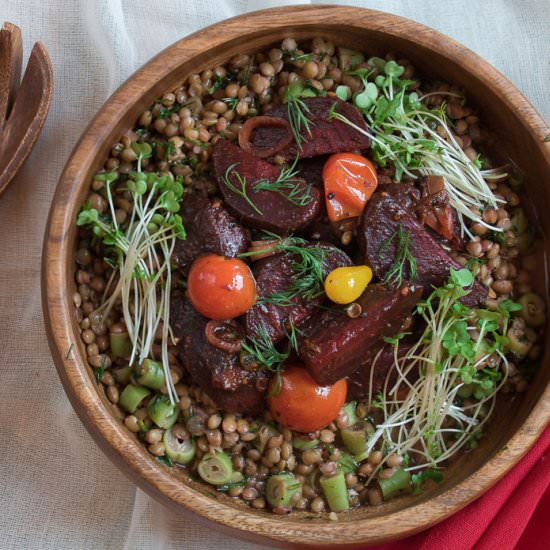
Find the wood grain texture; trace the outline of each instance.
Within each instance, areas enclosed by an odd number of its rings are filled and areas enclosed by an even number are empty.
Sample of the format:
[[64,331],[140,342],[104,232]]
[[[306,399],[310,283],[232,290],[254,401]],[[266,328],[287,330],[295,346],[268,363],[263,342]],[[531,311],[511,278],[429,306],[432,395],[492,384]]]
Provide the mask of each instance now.
[[[11,87],[15,82],[19,83],[19,75],[15,78],[16,71],[14,67],[13,79],[9,87],[9,92],[6,96],[5,106],[8,118],[0,129],[0,195],[4,191],[30,153],[38,137],[47,117],[53,93],[53,74],[50,59],[46,50],[41,43],[37,42],[32,49],[21,84],[17,90]],[[19,56],[19,74],[20,70],[21,55]],[[4,107],[1,103],[0,109]]]
[[463,457],[446,471],[445,482],[418,497],[404,497],[375,508],[367,508],[339,515],[339,522],[316,519],[306,512],[281,518],[265,512],[245,508],[224,495],[206,496],[204,488],[159,464],[124,427],[98,388],[87,365],[71,300],[75,288],[73,257],[76,233],[74,220],[88,190],[92,174],[101,167],[112,145],[156,97],[173,88],[190,73],[216,66],[239,52],[253,52],[272,45],[288,35],[300,40],[324,35],[339,44],[379,55],[391,50],[411,60],[429,78],[440,78],[466,88],[469,99],[481,109],[484,125],[503,137],[505,150],[525,172],[527,188],[545,234],[549,234],[550,217],[545,216],[545,205],[550,204],[549,187],[544,183],[550,172],[550,145],[542,142],[549,128],[519,91],[503,76],[468,49],[433,30],[405,19],[375,11],[344,7],[299,6],[256,12],[225,21],[175,43],[139,70],[108,100],[84,133],[62,175],[52,205],[44,244],[43,265],[43,306],[51,350],[63,385],[82,421],[105,453],[141,488],[166,505],[237,536],[282,547],[349,548],[388,541],[418,532],[448,517],[487,490],[525,454],[550,419],[550,350],[546,350],[543,365],[527,392],[497,412],[497,421],[477,450]]
[[20,28],[6,21],[0,31],[0,130],[1,130],[9,113],[14,100],[16,91],[20,83],[23,51],[22,37]]

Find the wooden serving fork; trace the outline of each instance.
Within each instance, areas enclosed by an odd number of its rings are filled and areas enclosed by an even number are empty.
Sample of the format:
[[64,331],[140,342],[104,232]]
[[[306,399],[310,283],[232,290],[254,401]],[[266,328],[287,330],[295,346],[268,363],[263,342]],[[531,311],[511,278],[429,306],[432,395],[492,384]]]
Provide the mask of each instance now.
[[53,73],[50,59],[44,47],[39,41],[33,46],[23,78],[21,82],[22,57],[23,53],[21,31],[16,25],[6,22],[0,31],[0,195],[4,191],[30,153],[46,119],[51,102],[53,90]]

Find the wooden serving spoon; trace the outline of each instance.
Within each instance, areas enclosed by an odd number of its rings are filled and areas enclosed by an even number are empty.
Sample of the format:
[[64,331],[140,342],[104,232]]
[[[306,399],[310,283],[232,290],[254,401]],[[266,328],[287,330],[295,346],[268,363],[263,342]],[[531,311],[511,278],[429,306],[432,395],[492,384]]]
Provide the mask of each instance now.
[[50,59],[44,46],[38,41],[33,48],[21,84],[18,89],[21,71],[22,49],[20,28],[6,22],[0,33],[0,194],[4,191],[30,153],[46,119],[50,107],[53,90],[53,73]]

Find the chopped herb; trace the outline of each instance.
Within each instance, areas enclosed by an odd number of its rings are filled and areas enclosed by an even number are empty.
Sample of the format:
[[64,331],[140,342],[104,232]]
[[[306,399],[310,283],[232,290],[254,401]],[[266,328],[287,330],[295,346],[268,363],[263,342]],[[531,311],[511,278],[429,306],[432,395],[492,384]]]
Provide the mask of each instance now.
[[396,251],[394,257],[394,261],[390,267],[383,280],[384,284],[390,284],[394,286],[400,287],[405,280],[405,270],[408,270],[408,280],[413,281],[417,276],[417,266],[416,261],[412,253],[414,249],[410,239],[410,233],[404,230],[400,223],[395,232],[382,242],[378,251],[379,255],[383,254],[395,239]]
[[[235,163],[228,167],[222,180],[225,186],[231,191],[237,195],[242,197],[258,215],[263,215],[262,211],[255,205],[248,195],[246,178],[243,178],[235,168],[239,164]],[[238,188],[231,180],[232,175],[238,184]]]
[[161,456],[157,456],[156,459],[163,464],[171,468],[172,468],[174,464],[172,459],[167,455],[163,455]]
[[222,101],[227,104],[230,110],[234,110],[239,102],[240,101],[239,98],[235,97],[237,98],[224,97],[226,98],[222,98],[221,102]]
[[105,371],[105,367],[103,366],[99,367],[94,369],[94,374],[97,382],[100,383],[102,379],[103,375]]
[[305,62],[313,60],[314,56],[314,52],[306,53],[302,53],[300,54],[296,51],[282,50],[284,59],[290,62]]
[[254,192],[265,191],[270,191],[279,193],[294,205],[303,207],[308,205],[313,199],[311,195],[312,184],[309,184],[304,187],[300,188],[297,184],[304,181],[296,178],[299,172],[296,167],[298,160],[298,156],[290,167],[283,167],[278,177],[273,181],[269,181],[265,179],[258,180],[253,187]]
[[164,151],[164,160],[168,160],[169,157],[175,155],[177,151],[175,143],[171,141],[167,141],[162,144],[162,147]]
[[226,492],[230,490],[232,488],[241,487],[245,486],[248,481],[248,477],[244,476],[242,480],[231,482],[229,482],[223,485],[219,486],[216,487],[216,490],[222,492]]
[[235,79],[235,75],[230,73],[229,73],[224,76],[217,75],[213,84],[208,90],[209,95],[213,95],[217,91],[224,88]]
[[169,118],[172,114],[176,113],[180,110],[181,106],[181,105],[178,104],[171,107],[162,107],[160,108],[157,116],[162,119]]
[[141,433],[145,433],[149,430],[148,429],[145,423],[142,419],[138,419],[138,426],[139,428]]

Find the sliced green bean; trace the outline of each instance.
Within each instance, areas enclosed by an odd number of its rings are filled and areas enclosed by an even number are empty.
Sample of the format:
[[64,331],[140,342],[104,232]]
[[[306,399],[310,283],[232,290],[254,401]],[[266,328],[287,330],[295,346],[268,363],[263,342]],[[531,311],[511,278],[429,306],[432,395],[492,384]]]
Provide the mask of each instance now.
[[128,365],[127,366],[114,369],[112,371],[113,376],[118,383],[122,385],[127,385],[130,381],[131,369]]
[[301,492],[301,485],[291,473],[279,473],[268,478],[266,485],[265,495],[268,502],[272,507],[287,507],[291,505],[293,497]]
[[303,437],[297,436],[293,438],[292,443],[293,447],[299,450],[305,450],[317,448],[320,442],[319,439],[311,439]]
[[194,458],[196,450],[196,445],[193,439],[189,437],[186,439],[179,438],[174,434],[173,429],[169,429],[164,432],[163,441],[166,453],[173,461],[179,464],[188,464]]
[[132,344],[130,340],[129,336],[127,332],[111,332],[109,336],[110,338],[110,348],[112,357],[120,357],[124,358],[129,357],[132,351]]
[[158,426],[165,429],[171,428],[178,418],[179,410],[176,406],[172,404],[167,396],[158,394],[150,402],[147,409],[148,414],[152,421]]
[[403,469],[399,469],[388,479],[379,479],[378,481],[384,500],[391,499],[399,494],[411,491],[411,477],[409,472]]
[[358,422],[358,417],[356,413],[357,402],[353,401],[352,401],[347,403],[342,407],[342,412],[345,412],[347,414],[349,421],[348,426],[352,426]]
[[134,413],[139,406],[142,401],[151,393],[150,390],[141,386],[135,386],[129,383],[124,389],[120,395],[119,401],[119,405],[129,413]]
[[141,364],[134,367],[134,377],[139,384],[155,390],[160,390],[164,385],[165,380],[163,368],[161,363],[147,358]]
[[329,477],[325,476],[322,476],[319,481],[330,509],[333,512],[340,512],[349,509],[349,502],[344,473],[340,471],[334,475]]
[[368,441],[367,426],[367,422],[361,421],[344,429],[340,430],[340,435],[347,450],[354,455],[360,455],[366,450]]
[[223,485],[231,481],[233,471],[231,458],[225,453],[221,451],[211,452],[204,455],[198,465],[197,469],[200,477],[206,482],[212,485]]

